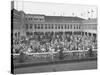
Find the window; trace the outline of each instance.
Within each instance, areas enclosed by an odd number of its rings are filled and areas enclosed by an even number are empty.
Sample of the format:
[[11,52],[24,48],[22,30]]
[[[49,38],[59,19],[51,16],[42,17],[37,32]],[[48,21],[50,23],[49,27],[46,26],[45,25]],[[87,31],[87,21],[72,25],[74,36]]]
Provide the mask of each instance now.
[[45,29],[47,29],[47,24],[45,24]]
[[30,29],[32,29],[32,24],[30,24]]
[[75,30],[75,25],[74,28]]
[[38,24],[38,29],[40,29],[40,24]]
[[78,25],[77,28],[78,30]]
[[57,24],[55,24],[55,29],[57,29]]
[[52,30],[54,28],[52,23]]
[[37,29],[37,25],[36,27],[37,24],[34,24],[34,28]]
[[15,37],[17,37],[17,33],[15,33]]
[[61,29],[63,29],[63,25],[61,25]]
[[69,26],[68,24],[68,28],[69,30]]
[[48,24],[48,29],[50,29],[50,24]]
[[60,23],[58,26],[58,29],[60,29]]
[[27,18],[24,19],[27,20]]
[[67,27],[65,23],[65,25],[65,30]]
[[41,21],[43,21],[43,19],[38,19]]
[[26,29],[28,29],[28,24],[24,24],[26,25]]
[[29,19],[32,20],[32,18]]
[[15,37],[20,36],[20,32],[16,32],[15,35]]
[[20,36],[20,32],[18,32],[18,36]]
[[41,29],[43,29],[43,24],[41,24]]
[[81,28],[79,25],[79,30]]
[[34,18],[34,20],[38,20],[38,18]]
[[70,29],[72,29],[72,23],[70,26]]

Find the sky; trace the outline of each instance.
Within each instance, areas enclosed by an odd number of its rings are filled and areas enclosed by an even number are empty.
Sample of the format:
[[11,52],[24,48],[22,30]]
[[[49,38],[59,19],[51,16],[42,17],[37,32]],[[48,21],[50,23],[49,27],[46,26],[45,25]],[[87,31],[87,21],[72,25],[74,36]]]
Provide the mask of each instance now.
[[72,4],[64,4],[60,3],[62,4],[58,3],[47,3],[39,2],[25,1],[21,2],[23,1],[15,1],[14,4],[14,8],[20,11],[21,10],[23,10],[25,13],[30,14],[42,14],[50,16],[75,16],[87,19],[88,18],[96,18],[97,16],[97,7],[95,6],[82,5]]

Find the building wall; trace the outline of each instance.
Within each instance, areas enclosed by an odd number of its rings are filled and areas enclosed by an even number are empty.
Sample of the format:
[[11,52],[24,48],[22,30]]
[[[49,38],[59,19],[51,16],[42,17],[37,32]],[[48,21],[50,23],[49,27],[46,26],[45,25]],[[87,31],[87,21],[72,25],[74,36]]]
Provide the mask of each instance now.
[[23,27],[24,23],[24,12],[16,10],[17,9],[12,9],[11,12],[12,10],[12,15],[13,15],[12,19],[14,20],[12,20],[13,24],[12,22],[13,26],[13,37],[17,37],[18,36],[23,35],[24,29]]
[[21,21],[21,16],[19,12],[17,10],[13,9],[13,27],[14,31],[15,29],[19,30],[20,29]]
[[35,23],[33,24],[25,24],[27,25],[27,29],[30,31],[35,31],[39,32],[42,31],[44,32],[49,31],[54,31],[54,32],[58,31],[56,32],[61,31],[81,31],[82,30],[81,25],[80,23]]
[[[78,18],[72,17],[75,19],[68,19],[65,21],[60,22],[60,21],[61,20],[56,18],[58,17],[53,17],[55,18],[51,17],[50,16],[49,20],[48,22],[48,17],[44,15],[36,14],[26,14],[22,11],[18,12],[19,11],[16,11],[13,13],[14,17],[13,21],[14,25],[14,28],[15,32],[18,31],[24,35],[25,35],[27,31],[35,33],[33,32],[53,32],[51,31],[56,32],[62,32],[60,31],[64,32],[71,31],[71,32],[80,31],[88,32],[89,30],[89,32],[93,31],[96,32],[97,30],[97,19],[92,19],[88,20],[82,19],[75,20]],[[63,19],[62,17],[61,21]],[[64,19],[66,18],[65,16]],[[59,21],[57,21],[58,19]]]
[[[60,23],[59,21],[59,23],[55,21],[56,22],[50,22],[46,21],[45,16],[42,16],[32,15],[31,16],[27,14],[26,13],[25,20],[25,26],[27,31],[36,32],[53,32],[51,31],[55,32],[64,31],[62,32],[69,31],[82,31],[83,30],[82,27],[82,22],[80,21],[69,21],[71,20],[63,22]],[[37,21],[35,20],[34,19],[35,16],[37,17]],[[40,20],[41,19],[43,20]]]
[[81,27],[85,30],[84,31],[90,32],[93,33],[91,32],[96,33],[97,33],[97,19],[90,19],[88,20],[84,20],[83,22],[83,26]]

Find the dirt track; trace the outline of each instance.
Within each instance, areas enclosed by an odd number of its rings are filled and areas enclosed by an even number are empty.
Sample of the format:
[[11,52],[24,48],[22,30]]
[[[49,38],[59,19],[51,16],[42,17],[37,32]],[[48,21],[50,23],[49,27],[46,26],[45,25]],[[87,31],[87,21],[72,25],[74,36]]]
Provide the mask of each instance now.
[[49,72],[60,71],[64,71],[75,70],[79,70],[92,69],[96,69],[97,67],[97,61],[95,60],[91,61],[89,61],[77,62],[73,63],[75,62],[71,63],[65,63],[57,64],[53,64],[38,66],[33,66],[29,67],[17,68],[14,70],[14,73],[18,74],[21,73],[32,73],[45,72]]

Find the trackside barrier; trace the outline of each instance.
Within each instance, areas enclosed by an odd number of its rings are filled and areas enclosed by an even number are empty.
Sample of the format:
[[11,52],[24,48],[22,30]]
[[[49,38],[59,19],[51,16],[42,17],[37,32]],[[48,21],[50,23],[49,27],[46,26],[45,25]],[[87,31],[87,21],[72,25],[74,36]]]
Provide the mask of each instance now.
[[[72,59],[77,58],[75,59],[79,58],[77,59],[87,58],[89,56],[88,51],[89,50],[75,50],[71,51],[65,51],[63,52],[65,60],[66,59]],[[25,54],[33,59],[40,59],[38,60],[42,59],[46,59],[44,60],[48,59],[46,60],[53,59],[51,60],[56,59],[59,57],[59,52],[47,52],[43,53],[27,53]],[[93,54],[96,58],[97,54],[97,50],[95,48],[93,51]],[[21,54],[13,54],[14,57],[16,57],[20,55]]]

